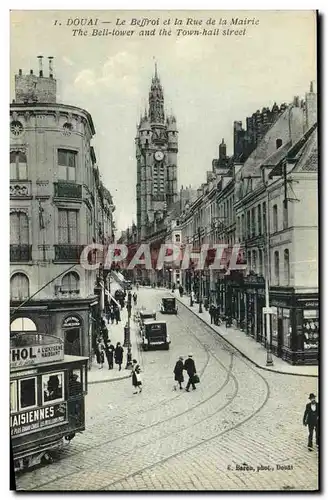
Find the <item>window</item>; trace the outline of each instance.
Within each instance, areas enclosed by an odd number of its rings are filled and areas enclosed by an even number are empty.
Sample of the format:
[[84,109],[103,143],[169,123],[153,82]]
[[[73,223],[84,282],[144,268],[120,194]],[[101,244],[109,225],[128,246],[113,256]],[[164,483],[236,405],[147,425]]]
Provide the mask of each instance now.
[[273,208],[273,231],[274,233],[278,231],[278,209],[277,205],[274,205]]
[[279,253],[280,252],[276,251],[274,253],[274,270],[275,284],[279,286]]
[[180,234],[176,234],[175,237],[175,241],[176,243],[180,243]]
[[11,300],[23,300],[28,298],[29,296],[29,281],[26,275],[22,273],[17,273],[12,276],[12,277],[10,281],[10,288]]
[[22,244],[29,245],[29,224],[28,217],[25,213],[21,212],[15,212],[10,214],[10,244],[19,245],[24,245]]
[[264,202],[262,207],[262,211],[263,229],[263,233],[265,236],[267,232],[267,228],[266,213],[266,203]]
[[262,233],[262,220],[261,205],[258,205],[258,235],[261,235]]
[[27,180],[27,161],[25,153],[24,153],[20,151],[13,151],[11,152],[10,153],[10,179],[13,180]]
[[58,149],[58,164],[59,168],[58,177],[61,180],[76,181],[76,162],[77,152],[63,149]]
[[290,266],[289,255],[289,251],[290,250],[286,249],[284,251],[284,276],[285,284],[288,285],[290,284]]
[[242,237],[241,232],[241,222],[240,217],[237,217],[236,223],[236,227],[237,241],[240,242]]
[[14,319],[11,323],[10,328],[11,333],[33,332],[37,332],[37,328],[35,324],[30,318],[24,317]]
[[252,208],[251,213],[251,233],[252,237],[254,237],[256,233],[256,223],[255,212],[255,208]]
[[37,388],[36,377],[30,378],[22,379],[18,381],[19,391],[19,410],[28,409],[37,406],[37,396],[36,392]]
[[288,204],[287,200],[283,202],[283,229],[287,229],[288,227]]
[[64,374],[62,371],[57,373],[47,374],[42,376],[42,403],[45,404],[49,402],[51,403],[62,401],[64,400],[64,390],[63,386]]
[[248,211],[247,214],[247,232],[246,236],[248,239],[251,235],[250,217],[250,211]]
[[251,251],[248,251],[247,254],[247,266],[249,272],[251,269]]
[[10,382],[10,412],[12,413],[17,412],[17,382],[16,380]]
[[59,244],[78,244],[78,221],[77,217],[79,211],[73,210],[58,209],[59,220],[58,227],[59,231],[59,235],[58,240]]
[[256,250],[253,250],[252,253],[252,269],[256,274],[257,272],[257,257]]
[[243,213],[241,219],[242,223],[242,227],[241,229],[242,237],[242,241],[246,240],[245,239],[245,217]]
[[62,279],[61,291],[64,292],[70,292],[74,291],[75,292],[79,291],[80,287],[80,280],[79,275],[75,272],[68,272]]
[[81,370],[79,369],[70,369],[68,373],[68,384],[69,394],[70,396],[74,396],[82,394],[83,390],[83,379],[81,379]]
[[263,270],[263,252],[260,248],[259,253],[259,275],[263,276],[264,275]]

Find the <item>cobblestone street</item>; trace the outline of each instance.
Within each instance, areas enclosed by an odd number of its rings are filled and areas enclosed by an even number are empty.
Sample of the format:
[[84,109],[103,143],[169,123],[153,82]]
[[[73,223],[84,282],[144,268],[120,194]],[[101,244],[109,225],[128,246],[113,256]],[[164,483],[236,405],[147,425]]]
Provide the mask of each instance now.
[[[86,399],[86,431],[76,436],[66,448],[56,456],[55,463],[17,475],[17,490],[267,490],[316,490],[318,486],[318,451],[307,451],[307,430],[302,424],[303,411],[310,391],[318,394],[317,379],[272,373],[256,368],[180,303],[177,316],[157,316],[166,320],[172,343],[169,351],[134,352],[143,370],[143,393],[134,395],[130,378],[106,383],[90,385]],[[192,351],[201,382],[196,391],[173,391],[173,369],[178,356],[186,356]],[[138,291],[138,305],[156,309],[165,292],[142,289]]]

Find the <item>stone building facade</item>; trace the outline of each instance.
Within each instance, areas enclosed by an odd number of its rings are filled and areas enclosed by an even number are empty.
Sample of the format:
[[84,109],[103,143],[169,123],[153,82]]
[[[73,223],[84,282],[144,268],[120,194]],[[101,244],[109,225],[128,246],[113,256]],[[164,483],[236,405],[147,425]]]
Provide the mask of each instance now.
[[85,246],[94,242],[103,243],[114,240],[113,213],[115,209],[110,193],[104,187],[101,181],[95,153],[91,143],[95,130],[91,115],[83,109],[58,103],[56,97],[56,84],[50,59],[49,76],[44,76],[42,65],[38,77],[31,73],[23,76],[21,69],[15,77],[15,99],[10,106],[10,248],[11,332],[34,329],[42,333],[54,335],[63,339],[66,353],[90,356],[92,335],[99,306],[99,297],[95,293],[96,271],[86,270],[80,263],[80,255]]

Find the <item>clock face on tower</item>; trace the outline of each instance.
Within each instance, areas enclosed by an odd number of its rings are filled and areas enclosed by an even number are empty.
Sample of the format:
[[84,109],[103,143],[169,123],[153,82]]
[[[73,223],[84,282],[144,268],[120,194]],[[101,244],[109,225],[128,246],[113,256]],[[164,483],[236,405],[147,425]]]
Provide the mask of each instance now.
[[162,161],[164,157],[164,153],[161,151],[156,151],[154,155],[156,161]]

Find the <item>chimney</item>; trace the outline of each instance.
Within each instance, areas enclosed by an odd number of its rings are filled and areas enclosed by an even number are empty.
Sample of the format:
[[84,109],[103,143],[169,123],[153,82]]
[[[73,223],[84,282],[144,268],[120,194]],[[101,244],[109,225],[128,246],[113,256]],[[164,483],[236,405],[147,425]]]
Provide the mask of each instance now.
[[314,89],[313,91],[313,83],[315,82],[311,81],[310,84],[310,93],[313,93]]
[[51,56],[48,57],[49,65],[49,77],[52,78],[53,78],[53,59],[55,59]]
[[39,64],[39,76],[42,77],[43,77],[43,56],[38,56]]
[[19,69],[19,76],[22,76],[22,69]]
[[30,70],[30,75],[33,75],[33,69]]

